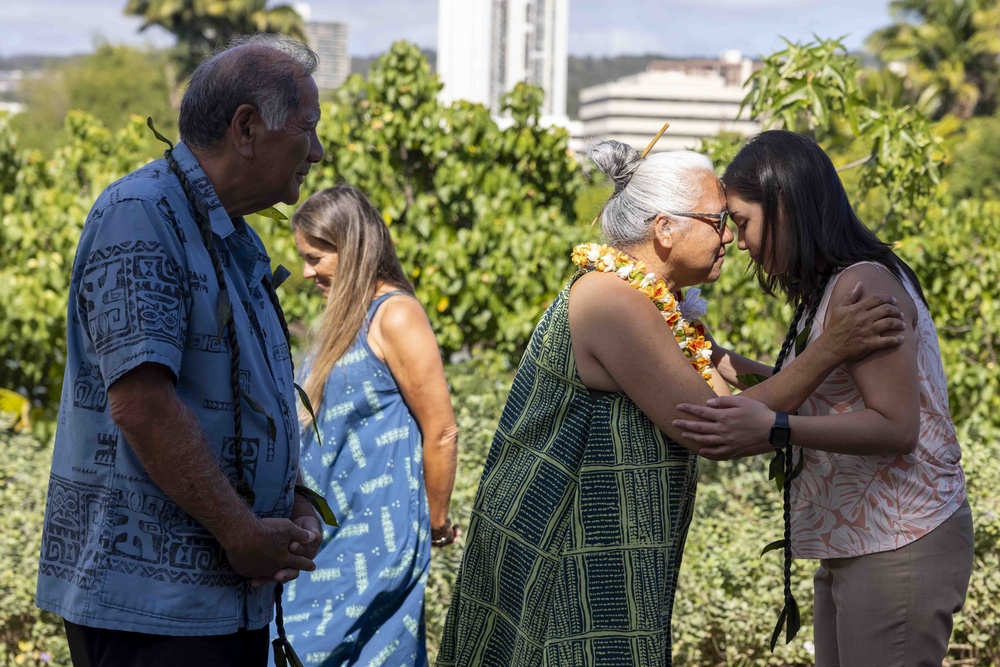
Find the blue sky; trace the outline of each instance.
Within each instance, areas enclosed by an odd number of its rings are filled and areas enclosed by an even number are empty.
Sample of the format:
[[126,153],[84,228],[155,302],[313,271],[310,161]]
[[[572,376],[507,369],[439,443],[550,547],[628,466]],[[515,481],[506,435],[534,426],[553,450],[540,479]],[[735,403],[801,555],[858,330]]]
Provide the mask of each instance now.
[[[868,34],[890,21],[887,0],[660,0],[570,0],[570,52],[575,55],[608,55],[654,53],[671,56],[718,56],[723,50],[736,49],[750,55],[768,54],[782,47],[781,36],[794,40],[809,40],[814,32],[822,37],[845,37],[849,48],[859,48]],[[27,53],[66,54],[89,52],[99,36],[113,42],[171,44],[170,36],[156,27],[138,35],[139,20],[123,16],[124,0],[0,0],[0,57]],[[425,47],[435,48],[438,0],[311,0],[312,19],[345,21],[349,25],[351,55],[368,55],[382,52],[396,39],[407,39]]]

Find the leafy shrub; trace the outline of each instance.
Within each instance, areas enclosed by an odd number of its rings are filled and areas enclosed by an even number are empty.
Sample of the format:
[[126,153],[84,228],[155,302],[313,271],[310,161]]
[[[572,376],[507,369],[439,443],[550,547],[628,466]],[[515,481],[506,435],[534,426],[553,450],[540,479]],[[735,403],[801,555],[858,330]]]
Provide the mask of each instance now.
[[0,521],[0,667],[50,664],[69,665],[69,656],[60,618],[34,607],[34,597],[48,476],[53,449],[29,435],[15,434],[9,431],[0,431],[0,458],[5,463],[0,471]]

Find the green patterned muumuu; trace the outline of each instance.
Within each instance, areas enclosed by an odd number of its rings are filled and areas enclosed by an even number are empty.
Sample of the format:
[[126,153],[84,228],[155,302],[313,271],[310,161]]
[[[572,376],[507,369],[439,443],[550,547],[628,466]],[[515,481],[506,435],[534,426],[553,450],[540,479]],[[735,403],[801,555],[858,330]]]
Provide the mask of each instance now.
[[[671,614],[683,548],[692,514],[696,485],[696,456],[662,434],[624,393],[604,394],[595,399],[579,378],[572,350],[568,317],[569,289],[581,271],[557,297],[538,324],[519,367],[488,457],[470,520],[466,550],[446,624],[437,665],[504,667],[551,666],[671,665]],[[664,342],[674,342],[669,330],[664,329]]]

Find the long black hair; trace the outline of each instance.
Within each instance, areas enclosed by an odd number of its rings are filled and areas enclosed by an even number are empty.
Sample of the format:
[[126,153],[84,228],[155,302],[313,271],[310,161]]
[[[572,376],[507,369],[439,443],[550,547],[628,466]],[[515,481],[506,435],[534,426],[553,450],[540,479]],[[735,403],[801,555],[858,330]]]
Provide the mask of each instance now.
[[[742,148],[727,168],[722,178],[726,191],[763,207],[763,224],[761,246],[753,271],[763,290],[770,295],[780,290],[791,301],[811,302],[822,297],[819,291],[831,274],[856,262],[871,261],[883,264],[903,283],[910,282],[926,306],[926,301],[915,273],[891,249],[863,224],[853,209],[836,169],[828,156],[811,138],[784,130],[769,130],[751,138]],[[784,271],[774,275],[767,275],[760,264],[768,257],[776,258],[780,252]],[[780,216],[784,217],[787,236],[779,245]]]

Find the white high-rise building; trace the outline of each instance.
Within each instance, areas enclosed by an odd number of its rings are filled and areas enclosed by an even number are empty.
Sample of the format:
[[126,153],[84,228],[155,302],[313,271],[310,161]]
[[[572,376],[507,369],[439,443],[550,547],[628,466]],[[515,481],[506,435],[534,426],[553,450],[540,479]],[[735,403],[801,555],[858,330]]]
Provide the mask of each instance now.
[[461,99],[483,104],[497,114],[502,96],[523,80],[539,86],[546,92],[541,114],[564,118],[566,111],[566,97],[568,46],[568,0],[439,0],[439,13],[437,70],[444,85],[441,98],[446,103]]
[[627,143],[641,151],[666,121],[671,126],[655,146],[654,151],[698,148],[702,139],[712,137],[723,131],[737,132],[747,137],[760,131],[759,123],[749,117],[749,111],[740,107],[748,91],[747,80],[758,64],[736,52],[726,52],[719,60],[697,59],[651,62],[646,71],[583,89],[580,94],[580,118],[583,123],[583,139],[589,145],[609,138]]
[[347,24],[341,22],[325,21],[312,21],[311,6],[307,3],[293,3],[293,7],[303,19],[308,44],[319,56],[319,66],[313,76],[320,91],[328,91],[338,88],[350,76],[351,62],[348,50],[349,33]]

